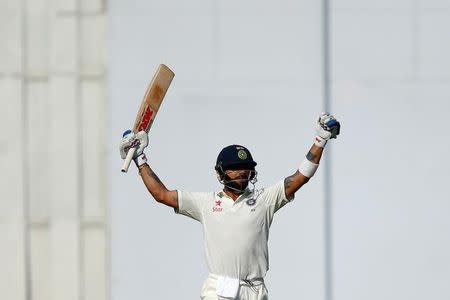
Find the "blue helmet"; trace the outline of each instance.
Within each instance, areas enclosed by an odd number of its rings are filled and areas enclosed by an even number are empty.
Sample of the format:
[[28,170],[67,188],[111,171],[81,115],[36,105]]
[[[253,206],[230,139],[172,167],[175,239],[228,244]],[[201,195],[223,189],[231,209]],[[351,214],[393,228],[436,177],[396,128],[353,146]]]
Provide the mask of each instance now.
[[228,169],[240,168],[244,168],[250,170],[255,170],[255,166],[258,164],[253,160],[251,153],[246,147],[239,145],[229,145],[221,150],[217,158],[215,169],[217,171],[224,171]]

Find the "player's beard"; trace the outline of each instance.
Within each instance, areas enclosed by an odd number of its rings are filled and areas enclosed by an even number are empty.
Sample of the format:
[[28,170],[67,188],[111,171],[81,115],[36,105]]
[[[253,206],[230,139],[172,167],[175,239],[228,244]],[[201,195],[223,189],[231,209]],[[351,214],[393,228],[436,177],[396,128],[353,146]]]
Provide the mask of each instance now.
[[233,179],[231,179],[227,176],[226,175],[225,182],[225,187],[229,188],[234,191],[237,192],[243,193],[248,186],[249,182],[249,179],[246,177],[240,177]]

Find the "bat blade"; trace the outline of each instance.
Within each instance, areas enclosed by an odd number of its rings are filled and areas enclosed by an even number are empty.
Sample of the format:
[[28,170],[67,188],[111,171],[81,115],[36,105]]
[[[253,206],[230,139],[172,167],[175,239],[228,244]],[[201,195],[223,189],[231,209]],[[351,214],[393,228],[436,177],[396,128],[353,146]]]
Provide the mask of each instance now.
[[[158,68],[146,91],[137,114],[133,129],[134,132],[144,131],[149,132],[152,125],[167,91],[175,75],[165,64],[161,64]],[[130,148],[122,167],[122,172],[127,172],[136,148]]]
[[133,128],[134,131],[137,132],[144,130],[148,133],[150,129],[166,93],[174,77],[174,73],[165,65],[161,64],[155,74],[152,80],[149,85],[145,94],[136,118]]

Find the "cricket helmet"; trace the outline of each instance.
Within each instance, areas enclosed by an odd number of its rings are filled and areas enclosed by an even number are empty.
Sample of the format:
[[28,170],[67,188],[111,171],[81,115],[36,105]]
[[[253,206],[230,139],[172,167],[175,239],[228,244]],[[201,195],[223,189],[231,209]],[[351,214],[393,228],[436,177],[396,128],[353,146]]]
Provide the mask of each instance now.
[[[254,160],[249,150],[243,146],[239,145],[231,145],[222,149],[217,158],[215,169],[218,175],[218,181],[225,186],[235,191],[242,193],[247,188],[249,183],[253,184],[253,189],[254,191],[254,186],[257,181],[257,173],[254,167],[258,164]],[[226,173],[227,170],[245,170],[250,171],[246,174],[247,178],[230,178]]]
[[221,150],[217,158],[215,167],[216,171],[223,171],[236,168],[246,168],[249,170],[254,170],[257,164],[254,160],[250,152],[246,147],[239,145],[229,145]]

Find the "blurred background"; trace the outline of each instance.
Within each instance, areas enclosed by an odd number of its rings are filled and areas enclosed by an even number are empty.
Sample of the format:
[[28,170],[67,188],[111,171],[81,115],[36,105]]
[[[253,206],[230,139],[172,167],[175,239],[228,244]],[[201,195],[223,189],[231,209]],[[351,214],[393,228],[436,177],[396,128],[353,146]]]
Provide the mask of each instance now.
[[165,63],[176,72],[175,78],[151,130],[147,155],[155,172],[169,188],[193,191],[220,190],[213,168],[217,154],[224,146],[235,143],[247,146],[258,163],[259,187],[269,186],[294,172],[313,142],[315,120],[322,110],[330,110],[342,123],[341,137],[329,143],[318,173],[274,219],[269,243],[270,267],[266,280],[271,299],[361,300],[450,299],[450,206],[448,192],[450,153],[447,125],[450,111],[450,1],[440,0],[344,0],[326,1],[298,0],[260,1],[210,0],[0,0],[0,93],[1,109],[0,166],[0,300],[197,299],[206,273],[200,224],[156,203],[146,191],[133,165],[128,174],[121,174],[118,146],[123,131],[131,127],[145,90],[159,63]]

